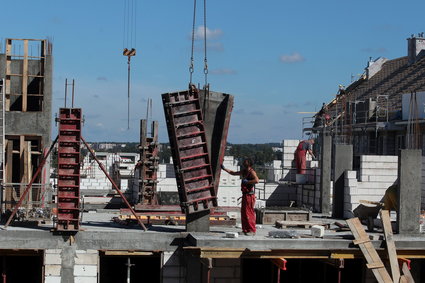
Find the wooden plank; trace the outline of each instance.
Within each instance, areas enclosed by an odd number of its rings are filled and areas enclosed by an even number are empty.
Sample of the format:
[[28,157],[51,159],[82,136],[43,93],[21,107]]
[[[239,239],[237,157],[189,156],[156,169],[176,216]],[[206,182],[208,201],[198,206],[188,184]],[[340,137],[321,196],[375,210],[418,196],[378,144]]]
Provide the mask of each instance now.
[[[27,184],[31,181],[32,177],[32,169],[31,148],[31,142],[29,141],[24,141],[24,176],[24,183]],[[29,192],[27,202],[28,200],[27,206],[28,208],[32,208],[32,201],[33,201],[32,197],[32,193],[33,187],[32,187]]]
[[402,268],[402,270],[403,274],[407,281],[405,281],[409,283],[413,283],[415,282],[407,265],[406,262],[404,262]]
[[25,179],[27,175],[27,167],[25,161],[25,136],[21,135],[19,138],[19,150],[20,168],[20,183],[26,183],[26,179]]
[[370,238],[368,236],[368,238],[355,240],[352,242],[356,245],[363,244],[363,243],[370,242]]
[[401,275],[403,276],[400,276],[400,281],[398,282],[403,283],[408,283],[408,280],[406,276],[405,275]]
[[375,262],[377,263],[367,264],[366,265],[368,269],[384,268],[384,265],[381,263]]
[[[5,173],[5,177],[4,182],[7,183],[12,183],[13,179],[12,180],[13,172],[13,140],[6,140],[6,144],[7,144],[6,148],[6,152]],[[12,208],[11,204],[12,198],[12,186],[6,186],[4,199],[5,201],[5,210],[10,209]]]
[[22,111],[25,112],[27,111],[27,102],[28,82],[28,40],[23,40],[24,46],[24,53],[23,64],[22,83]]
[[388,210],[381,210],[380,214],[383,226],[388,255],[390,263],[392,278],[394,282],[399,282],[400,278],[400,268],[398,262],[397,256],[396,249],[393,237],[393,233],[390,219],[390,215]]
[[[377,268],[371,269],[375,277],[379,283],[389,283],[393,282],[390,276],[384,266],[378,254],[370,241],[359,243],[359,247],[363,254],[369,266]],[[368,236],[363,227],[359,219],[357,218],[351,218],[346,221],[352,232],[356,240],[366,239]],[[383,267],[378,267],[379,264]]]

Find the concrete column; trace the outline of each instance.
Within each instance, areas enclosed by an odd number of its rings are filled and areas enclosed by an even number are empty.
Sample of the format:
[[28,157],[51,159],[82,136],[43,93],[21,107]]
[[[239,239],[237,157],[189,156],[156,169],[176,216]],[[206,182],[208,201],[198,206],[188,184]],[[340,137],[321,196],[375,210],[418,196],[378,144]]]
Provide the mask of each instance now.
[[331,205],[330,201],[331,189],[331,159],[332,147],[331,149],[332,141],[332,137],[328,136],[322,135],[321,142],[321,146],[322,146],[321,150],[320,169],[321,170],[320,177],[320,210],[322,214],[331,214]]
[[204,210],[199,212],[193,213],[187,213],[186,216],[186,231],[189,232],[209,232],[210,230],[210,219],[209,221],[210,211],[208,210]]
[[343,218],[344,200],[344,174],[346,170],[352,170],[353,156],[353,149],[352,145],[348,145],[336,144],[334,147],[334,160],[333,164],[334,176],[333,199],[333,212],[332,216],[336,218]]
[[421,190],[422,150],[405,149],[407,150],[400,150],[399,157],[398,176],[399,174],[398,207],[398,211],[397,215],[399,234],[403,233],[410,234],[419,233],[419,218],[421,206]]

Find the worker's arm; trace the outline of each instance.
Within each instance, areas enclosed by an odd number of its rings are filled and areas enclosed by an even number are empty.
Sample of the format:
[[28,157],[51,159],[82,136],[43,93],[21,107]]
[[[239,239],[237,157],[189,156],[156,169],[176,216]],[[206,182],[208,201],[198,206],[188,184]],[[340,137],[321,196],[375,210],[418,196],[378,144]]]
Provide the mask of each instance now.
[[313,150],[308,150],[308,152],[312,157],[314,160],[316,158],[312,151]]
[[221,164],[221,169],[222,169],[226,172],[231,175],[235,175],[233,176],[239,175],[240,177],[241,173],[240,171],[233,171],[226,168],[222,165]]
[[255,171],[253,169],[250,174],[251,174],[252,178],[251,180],[244,179],[244,184],[248,184],[253,185],[259,183],[259,179]]

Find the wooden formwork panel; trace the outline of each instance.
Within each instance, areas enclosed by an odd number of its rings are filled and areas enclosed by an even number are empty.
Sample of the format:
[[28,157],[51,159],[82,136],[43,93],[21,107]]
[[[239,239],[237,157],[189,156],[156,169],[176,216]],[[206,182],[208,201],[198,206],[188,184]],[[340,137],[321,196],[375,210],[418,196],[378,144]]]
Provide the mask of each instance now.
[[180,92],[162,94],[163,103],[174,166],[182,211],[190,213],[202,210],[209,209],[212,205],[217,207],[217,201],[216,192],[214,188],[214,178],[212,172],[202,111],[200,106],[199,93],[196,91],[184,91]]
[[58,151],[58,167],[57,216],[55,227],[55,231],[78,231],[80,218],[80,150],[81,128],[81,109],[77,108],[61,108],[58,120],[59,124]]

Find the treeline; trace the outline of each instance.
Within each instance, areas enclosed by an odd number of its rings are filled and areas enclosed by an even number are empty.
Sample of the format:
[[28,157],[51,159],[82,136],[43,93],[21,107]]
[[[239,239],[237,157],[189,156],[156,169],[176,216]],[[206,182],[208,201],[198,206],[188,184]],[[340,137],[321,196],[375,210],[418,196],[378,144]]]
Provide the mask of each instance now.
[[[247,158],[251,158],[255,165],[262,166],[273,161],[274,160],[282,158],[282,151],[273,151],[273,147],[281,148],[281,144],[277,143],[255,144],[232,144],[228,143],[226,150],[226,155],[234,156],[235,159],[240,160]],[[117,146],[111,149],[97,149],[101,151],[112,152],[139,152],[138,143],[132,142],[127,143],[123,143],[117,144]],[[160,162],[169,162],[171,156],[171,152],[170,148],[169,143],[161,143],[159,146],[159,158]],[[98,147],[97,143],[94,147]]]
[[281,159],[282,152],[278,151],[274,152],[272,147],[281,147],[281,145],[277,143],[268,143],[266,144],[228,144],[226,155],[234,156],[235,159],[240,160],[247,158],[251,158],[255,165],[263,166],[264,164],[269,163],[276,159]]

